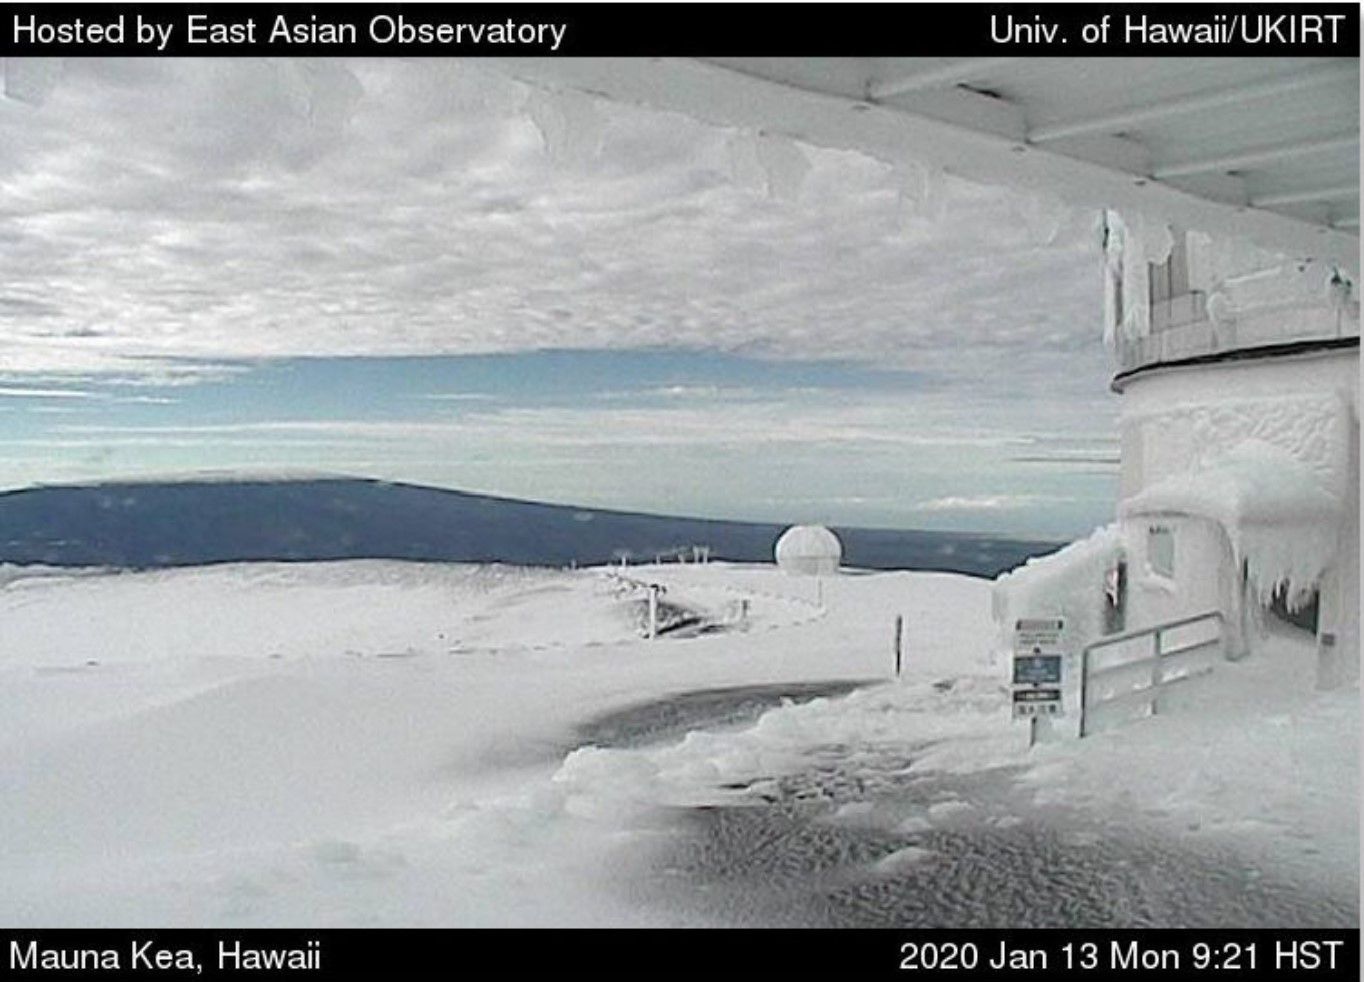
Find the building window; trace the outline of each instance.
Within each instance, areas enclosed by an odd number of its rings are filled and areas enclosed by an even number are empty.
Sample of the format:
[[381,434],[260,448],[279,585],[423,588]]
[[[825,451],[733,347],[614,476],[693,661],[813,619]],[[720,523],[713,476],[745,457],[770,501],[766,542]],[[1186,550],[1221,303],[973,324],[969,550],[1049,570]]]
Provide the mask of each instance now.
[[1147,566],[1152,574],[1173,579],[1175,571],[1175,547],[1173,530],[1165,526],[1154,526],[1149,529],[1147,552]]

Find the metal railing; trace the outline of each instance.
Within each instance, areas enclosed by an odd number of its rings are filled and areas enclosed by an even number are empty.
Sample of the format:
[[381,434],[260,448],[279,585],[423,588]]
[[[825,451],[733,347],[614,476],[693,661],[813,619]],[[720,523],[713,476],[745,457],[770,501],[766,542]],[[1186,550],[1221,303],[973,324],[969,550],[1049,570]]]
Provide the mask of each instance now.
[[[1221,611],[1212,611],[1110,636],[1087,645],[1082,651],[1079,699],[1079,736],[1084,738],[1090,731],[1090,714],[1119,704],[1147,709],[1141,716],[1156,715],[1159,696],[1163,685],[1211,671],[1212,665],[1191,666],[1192,656],[1223,649],[1224,619]],[[1091,665],[1095,652],[1140,640],[1147,637],[1153,642],[1149,653],[1101,667]],[[1216,630],[1214,636],[1185,643],[1169,643],[1171,634],[1204,622],[1215,624]],[[1130,680],[1124,689],[1119,682],[1125,675]],[[1112,691],[1117,684],[1120,691]]]
[[1120,372],[1192,358],[1283,343],[1360,336],[1359,317],[1348,315],[1344,310],[1321,306],[1307,307],[1300,301],[1290,301],[1279,305],[1263,304],[1218,322],[1208,317],[1206,300],[1202,294],[1192,293],[1154,304],[1150,312],[1150,330],[1142,336],[1117,338],[1116,353]]

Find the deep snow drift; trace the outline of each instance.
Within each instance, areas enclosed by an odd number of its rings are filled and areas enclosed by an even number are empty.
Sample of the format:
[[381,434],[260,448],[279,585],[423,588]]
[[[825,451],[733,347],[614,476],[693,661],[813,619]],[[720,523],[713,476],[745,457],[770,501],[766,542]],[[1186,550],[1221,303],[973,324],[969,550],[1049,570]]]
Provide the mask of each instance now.
[[[1358,922],[1358,689],[1318,694],[1299,664],[1311,654],[1287,633],[1265,655],[1187,683],[1161,706],[1163,715],[1078,742],[1026,747],[1026,729],[1008,719],[1005,666],[995,660],[989,582],[943,573],[850,573],[822,580],[788,577],[771,567],[715,565],[568,571],[361,561],[319,564],[249,564],[132,574],[0,566],[0,924],[40,926],[658,925],[917,922],[906,898],[945,877],[962,884],[983,871],[1010,878],[1003,851],[958,849],[960,843],[1032,829],[1077,863],[1082,892],[1141,855],[1200,855],[1308,900],[1273,907],[1275,917]],[[800,830],[781,859],[795,888],[772,896],[770,870],[722,878],[713,867],[724,836],[775,821]],[[1177,902],[1107,912],[1114,927],[1193,919],[1236,926],[1242,911],[1218,908],[1229,892],[1189,882]],[[641,638],[644,582],[664,584],[666,603],[699,621],[654,641]],[[986,892],[928,916],[1003,925],[1013,916]],[[905,676],[893,681],[893,620],[905,617]],[[805,699],[862,682],[854,692],[766,709],[784,690]],[[697,816],[726,829],[695,832]]]

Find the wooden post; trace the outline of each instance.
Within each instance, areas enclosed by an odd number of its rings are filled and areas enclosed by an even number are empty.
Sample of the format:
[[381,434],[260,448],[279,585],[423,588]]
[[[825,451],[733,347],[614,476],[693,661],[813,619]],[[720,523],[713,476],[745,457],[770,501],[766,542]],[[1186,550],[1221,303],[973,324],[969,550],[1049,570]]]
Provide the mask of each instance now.
[[895,665],[895,674],[897,678],[901,676],[902,668],[902,648],[903,626],[903,615],[896,614],[895,622],[894,643]]
[[657,637],[658,623],[658,593],[659,589],[656,584],[650,584],[648,588],[648,638],[653,639]]

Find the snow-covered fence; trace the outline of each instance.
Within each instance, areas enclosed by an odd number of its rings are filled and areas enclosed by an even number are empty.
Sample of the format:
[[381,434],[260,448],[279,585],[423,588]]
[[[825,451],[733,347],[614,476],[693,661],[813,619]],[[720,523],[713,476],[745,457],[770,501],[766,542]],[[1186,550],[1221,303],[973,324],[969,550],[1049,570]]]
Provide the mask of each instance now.
[[[1223,615],[1218,611],[1211,611],[1145,628],[1109,636],[1085,646],[1081,655],[1079,736],[1084,737],[1093,731],[1094,716],[1110,709],[1125,709],[1129,712],[1121,721],[1141,716],[1156,715],[1161,686],[1210,671],[1223,646]],[[1149,641],[1149,654],[1141,651]]]
[[659,582],[635,578],[613,570],[604,574],[617,598],[642,598],[644,611],[641,628],[645,637],[650,639],[690,629],[712,629],[718,626],[728,627],[747,626],[750,602],[746,599],[726,604],[721,611],[689,599],[662,599],[669,594],[669,586]]

